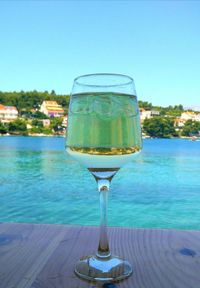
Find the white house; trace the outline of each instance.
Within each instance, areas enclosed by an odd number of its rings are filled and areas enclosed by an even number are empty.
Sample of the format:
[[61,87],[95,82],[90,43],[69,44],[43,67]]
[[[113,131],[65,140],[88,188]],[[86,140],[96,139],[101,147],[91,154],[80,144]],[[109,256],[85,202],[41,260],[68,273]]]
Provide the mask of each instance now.
[[189,111],[185,111],[187,112],[183,112],[181,115],[180,119],[182,119],[184,121],[190,120],[195,121],[200,121],[200,113],[196,113],[192,111],[191,112]]
[[48,128],[49,128],[50,124],[50,120],[48,119],[44,119],[42,120],[43,124],[43,127]]
[[174,125],[176,127],[183,127],[186,121],[187,120],[184,120],[179,117],[178,116],[175,120]]
[[63,118],[62,126],[67,127],[68,123],[68,115],[65,115]]
[[60,105],[55,101],[50,101],[44,100],[40,108],[40,112],[41,112],[50,117],[60,117],[64,115],[64,110],[61,105]]
[[18,116],[18,111],[16,107],[14,106],[5,106],[1,104],[0,105],[0,120],[3,122],[9,122],[16,119]]
[[140,119],[142,123],[145,119],[147,119],[151,118],[151,111],[149,110],[145,110],[144,108],[140,108]]

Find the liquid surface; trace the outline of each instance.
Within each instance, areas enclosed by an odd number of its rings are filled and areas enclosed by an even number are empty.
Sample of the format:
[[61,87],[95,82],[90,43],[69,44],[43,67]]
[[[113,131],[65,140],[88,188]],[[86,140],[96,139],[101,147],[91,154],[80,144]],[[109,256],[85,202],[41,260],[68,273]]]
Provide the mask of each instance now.
[[[68,156],[65,151],[63,138],[43,137],[0,137],[0,221],[43,223],[54,223],[92,225],[99,225],[99,195],[95,179],[88,170]],[[114,177],[111,184],[109,195],[108,222],[111,226],[147,227],[185,229],[200,229],[200,199],[199,195],[200,187],[199,177],[200,173],[200,141],[192,141],[180,139],[145,139],[143,143],[143,149],[134,160],[122,168]]]
[[75,149],[75,147],[80,150],[76,152],[85,153],[87,148],[88,149],[87,153],[92,154],[117,154],[114,152],[121,152],[118,154],[125,154],[130,153],[130,150],[141,150],[141,134],[139,112],[136,97],[131,95],[112,93],[103,93],[98,93],[88,94],[90,93],[72,95],[70,105],[68,121],[68,126],[66,146]]
[[[111,149],[107,148],[101,149],[92,149],[88,149],[72,147],[67,147],[66,149],[67,153],[82,165],[88,168],[121,168],[121,167],[129,162],[131,162],[139,150],[140,149],[132,148],[128,148],[127,150],[123,150],[119,148]],[[122,152],[127,152],[128,153],[124,153]]]

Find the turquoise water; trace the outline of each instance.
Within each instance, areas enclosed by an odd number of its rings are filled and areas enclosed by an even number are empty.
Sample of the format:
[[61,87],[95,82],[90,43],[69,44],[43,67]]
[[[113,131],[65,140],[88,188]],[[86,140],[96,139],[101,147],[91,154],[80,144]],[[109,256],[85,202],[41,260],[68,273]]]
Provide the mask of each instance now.
[[[32,137],[0,137],[0,221],[28,222],[39,223],[55,223],[93,225],[99,225],[99,199],[95,180],[86,169],[68,157],[64,150],[64,138]],[[180,139],[146,139],[143,143],[143,150],[135,160],[119,171],[113,179],[109,197],[109,225],[116,226],[153,227],[195,229],[200,229],[200,142]]]

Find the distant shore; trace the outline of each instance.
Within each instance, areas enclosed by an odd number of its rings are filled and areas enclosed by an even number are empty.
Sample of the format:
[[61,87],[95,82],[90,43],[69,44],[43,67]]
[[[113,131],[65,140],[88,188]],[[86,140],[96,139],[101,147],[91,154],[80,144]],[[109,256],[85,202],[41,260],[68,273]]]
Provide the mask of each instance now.
[[24,135],[22,134],[12,134],[6,133],[8,134],[0,134],[0,138],[2,135],[2,137],[11,136],[15,137],[17,136],[32,137],[65,137],[64,133],[63,135],[55,134],[49,134],[37,133]]
[[[0,134],[0,138],[2,135],[2,137],[11,136],[16,137],[16,136],[33,137],[65,137],[65,134],[60,134],[62,135],[56,134],[49,134],[37,133],[24,135],[22,134],[12,134],[6,133],[8,134]],[[195,140],[199,141],[200,139],[200,137],[190,136],[191,137],[187,136],[174,137],[166,138],[162,138],[156,137],[144,136],[143,134],[142,139],[187,139],[193,141],[197,141]]]

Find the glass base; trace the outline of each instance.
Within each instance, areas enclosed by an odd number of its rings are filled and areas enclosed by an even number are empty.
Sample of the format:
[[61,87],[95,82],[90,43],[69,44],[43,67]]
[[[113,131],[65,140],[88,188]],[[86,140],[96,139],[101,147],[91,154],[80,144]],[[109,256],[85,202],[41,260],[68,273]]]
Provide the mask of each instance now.
[[85,279],[86,280],[97,282],[113,282],[122,280],[130,276],[133,270],[129,262],[116,256],[110,256],[106,258],[100,257],[96,255],[92,256],[81,258],[76,265],[75,270],[75,274],[81,278]]

